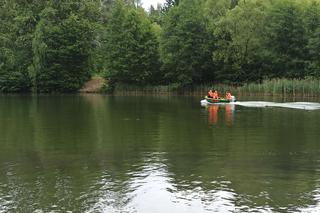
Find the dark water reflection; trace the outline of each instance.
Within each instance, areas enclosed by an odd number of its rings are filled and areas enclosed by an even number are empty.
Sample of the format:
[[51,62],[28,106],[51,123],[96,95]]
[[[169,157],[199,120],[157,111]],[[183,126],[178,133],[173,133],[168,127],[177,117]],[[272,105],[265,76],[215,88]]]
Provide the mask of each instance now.
[[242,212],[246,211],[267,212],[312,212],[320,210],[320,145],[319,135],[320,112],[288,109],[268,108],[247,108],[240,106],[221,105],[217,107],[201,108],[197,98],[173,97],[112,97],[96,95],[74,96],[0,96],[0,212],[159,212]]

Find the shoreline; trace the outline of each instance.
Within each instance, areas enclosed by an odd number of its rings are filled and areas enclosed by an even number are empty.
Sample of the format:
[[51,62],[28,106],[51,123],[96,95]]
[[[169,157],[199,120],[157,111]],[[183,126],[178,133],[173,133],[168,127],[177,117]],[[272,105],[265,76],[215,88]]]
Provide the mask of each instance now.
[[231,91],[232,95],[239,96],[265,97],[294,98],[320,98],[320,79],[304,79],[300,80],[296,79],[291,80],[285,79],[278,79],[266,80],[261,83],[249,83],[239,86],[217,83],[200,84],[183,87],[176,84],[160,85],[148,85],[140,86],[142,85],[125,84],[117,83],[114,87],[110,87],[107,80],[99,76],[94,76],[79,90],[74,92],[66,93],[52,92],[54,93],[45,93],[25,92],[1,93],[2,95],[7,94],[27,95],[32,94],[37,94],[39,95],[44,94],[48,95],[67,94],[103,94],[121,96],[127,95],[128,96],[142,96],[146,95],[161,96],[205,96],[210,88],[218,91],[221,96],[227,91]]
[[225,94],[226,91],[231,91],[232,95],[261,96],[268,96],[309,97],[320,97],[320,79],[272,79],[270,80],[266,80],[261,83],[249,83],[243,84],[238,86],[218,83],[212,83],[192,85],[187,87],[180,87],[175,84],[168,85],[154,86],[146,85],[148,86],[141,86],[126,84],[119,84],[115,86],[112,90],[106,91],[101,90],[97,93],[106,93],[118,95],[120,94],[133,95],[153,94],[156,95],[169,95],[173,94],[182,95],[202,95],[207,94],[208,90],[217,90],[221,94]]

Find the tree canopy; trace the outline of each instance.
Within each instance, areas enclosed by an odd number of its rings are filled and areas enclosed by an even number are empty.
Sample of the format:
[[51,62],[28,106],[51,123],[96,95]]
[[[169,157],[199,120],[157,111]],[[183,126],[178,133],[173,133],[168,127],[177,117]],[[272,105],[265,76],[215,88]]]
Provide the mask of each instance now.
[[0,0],[0,92],[25,92],[29,91],[46,92],[73,92],[78,90],[90,76],[98,74],[107,78],[108,82],[141,85],[159,85],[175,83],[180,86],[186,86],[210,82],[234,84],[238,85],[250,82],[259,82],[265,79],[279,78],[298,79],[320,77],[320,1],[314,0],[168,0],[163,4],[146,11],[141,7],[141,2],[137,0],[31,0],[24,1],[15,0]]

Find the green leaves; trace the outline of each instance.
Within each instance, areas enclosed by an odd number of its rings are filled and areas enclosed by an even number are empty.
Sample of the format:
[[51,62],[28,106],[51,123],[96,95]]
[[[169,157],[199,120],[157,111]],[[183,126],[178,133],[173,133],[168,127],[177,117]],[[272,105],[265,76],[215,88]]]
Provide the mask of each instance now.
[[169,11],[164,20],[163,30],[160,41],[161,58],[163,63],[163,70],[165,73],[166,80],[173,83],[178,83],[183,86],[185,85],[189,85],[195,82],[203,82],[212,79],[213,69],[211,57],[212,39],[208,30],[202,8],[198,1],[192,0],[184,0],[179,5],[174,7]]
[[29,91],[31,87],[31,82],[28,73],[28,69],[32,63],[32,35],[36,22],[36,16],[35,10],[42,6],[42,4],[38,4],[35,0],[31,2],[31,6],[22,2],[13,0],[11,1],[5,1],[1,2],[0,13],[1,18],[0,33],[0,91],[5,92],[22,92]]
[[24,1],[13,0],[0,2],[0,92],[17,92],[34,90],[38,92],[72,92],[78,90],[93,72],[103,74],[113,83],[117,82],[142,85],[153,84],[167,84],[172,83],[179,86],[185,86],[210,82],[220,82],[232,84],[239,84],[255,81],[261,81],[266,78],[303,78],[307,76],[320,77],[320,3],[316,0],[201,0],[166,1],[165,5],[150,9],[148,15],[140,6],[140,1],[134,0],[32,0]]
[[261,38],[263,30],[263,24],[265,20],[265,11],[266,5],[259,1],[252,0],[250,1],[240,1],[238,5],[233,9],[226,12],[225,15],[219,17],[215,23],[213,32],[216,42],[216,48],[213,54],[213,59],[216,64],[220,65],[220,68],[217,72],[217,79],[224,81],[225,79],[231,82],[239,82],[254,81],[260,79],[261,77],[259,72],[255,72],[254,68],[259,66],[260,61],[258,53],[262,47],[261,42]]
[[80,2],[66,3],[61,2],[58,6],[49,6],[41,13],[41,20],[37,26],[33,42],[34,58],[33,80],[36,91],[41,92],[74,92],[81,88],[84,83],[90,76],[90,56],[93,50],[93,42],[95,38],[94,29],[91,28],[92,16],[84,16],[84,14],[94,14],[95,12],[88,9],[96,10],[98,7],[87,7],[85,1]]
[[100,1],[96,0],[90,1],[81,1],[71,0],[67,1],[57,0],[44,1],[36,0],[23,1],[13,0],[11,1],[2,1],[0,11],[1,20],[0,31],[0,90],[4,92],[14,92],[29,91],[33,86],[37,91],[46,92],[58,91],[62,92],[75,91],[82,86],[83,82],[89,77],[90,67],[89,60],[94,47],[93,42],[96,37],[96,27],[100,17],[99,11]]
[[267,21],[265,29],[265,46],[268,47],[266,56],[269,57],[273,64],[271,72],[273,77],[302,78],[305,76],[304,69],[305,71],[305,61],[307,40],[307,36],[303,21],[303,11],[299,4],[294,1],[278,1],[268,12]]
[[125,5],[122,1],[118,1],[112,10],[104,36],[105,40],[103,46],[105,57],[106,76],[114,82],[130,83],[137,84],[150,84],[154,83],[159,65],[158,48],[158,42],[151,23],[145,13],[141,8],[136,8]]

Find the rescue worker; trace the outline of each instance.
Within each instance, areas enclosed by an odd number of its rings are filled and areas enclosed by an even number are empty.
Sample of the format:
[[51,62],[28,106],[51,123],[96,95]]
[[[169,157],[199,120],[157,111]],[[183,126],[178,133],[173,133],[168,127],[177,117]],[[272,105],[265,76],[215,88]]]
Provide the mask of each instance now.
[[213,99],[219,99],[219,96],[217,91],[215,90],[212,96]]
[[213,98],[213,94],[212,90],[209,90],[207,97],[209,98]]
[[227,100],[231,100],[232,98],[232,96],[230,92],[228,92],[230,91],[226,92],[226,98]]

